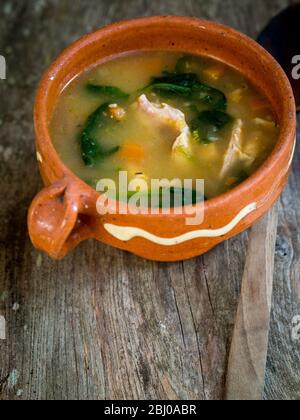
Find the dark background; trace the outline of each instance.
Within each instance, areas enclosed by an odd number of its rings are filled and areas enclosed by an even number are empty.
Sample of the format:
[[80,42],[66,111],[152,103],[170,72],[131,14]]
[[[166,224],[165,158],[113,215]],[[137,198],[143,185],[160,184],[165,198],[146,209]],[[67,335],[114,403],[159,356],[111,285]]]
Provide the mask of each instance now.
[[[26,215],[29,203],[41,187],[35,155],[32,116],[34,92],[43,71],[63,48],[82,35],[110,22],[137,16],[160,14],[180,14],[212,19],[232,26],[254,37],[277,12],[292,2],[285,0],[125,0],[98,1],[94,0],[0,0],[0,53],[8,59],[8,80],[0,82],[0,312],[7,322],[7,340],[0,341],[0,399],[220,399],[224,390],[225,371],[245,258],[247,232],[229,241],[206,255],[184,263],[168,264],[151,263],[95,242],[84,243],[62,262],[54,262],[32,248],[27,234]],[[292,318],[300,313],[300,165],[300,150],[298,146],[289,184],[279,202],[279,222],[275,267],[275,287],[265,394],[265,399],[300,399],[299,373],[300,363],[300,342],[292,341]]]

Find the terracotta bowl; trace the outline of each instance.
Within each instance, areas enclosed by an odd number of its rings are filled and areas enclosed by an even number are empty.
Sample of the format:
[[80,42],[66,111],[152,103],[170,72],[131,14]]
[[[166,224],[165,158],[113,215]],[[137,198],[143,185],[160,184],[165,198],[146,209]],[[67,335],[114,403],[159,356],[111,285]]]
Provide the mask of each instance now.
[[[64,51],[48,70],[41,81],[37,94],[35,106],[35,123],[37,154],[41,174],[46,187],[35,198],[29,211],[28,223],[30,236],[34,246],[56,259],[61,259],[82,241],[93,238],[115,247],[126,250],[148,259],[162,261],[174,261],[188,259],[206,252],[220,243],[250,227],[275,203],[287,182],[295,146],[296,116],[294,99],[290,84],[280,66],[267,52],[251,39],[231,29],[212,22],[182,17],[153,17],[122,22],[104,28],[81,39]],[[231,191],[206,202],[204,222],[199,226],[187,226],[184,215],[130,215],[112,214],[101,216],[97,213],[96,204],[99,194],[70,171],[60,159],[52,143],[48,127],[54,107],[63,88],[75,77],[98,62],[123,53],[142,50],[162,50],[195,54],[219,59],[237,69],[247,77],[270,101],[280,125],[279,140],[273,152],[261,168],[246,181]]]

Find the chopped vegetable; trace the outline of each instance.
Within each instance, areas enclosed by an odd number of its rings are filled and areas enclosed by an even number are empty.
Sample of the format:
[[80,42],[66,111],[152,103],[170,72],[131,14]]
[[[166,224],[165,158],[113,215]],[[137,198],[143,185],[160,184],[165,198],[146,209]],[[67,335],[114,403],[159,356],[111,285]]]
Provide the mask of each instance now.
[[198,117],[193,120],[191,124],[191,128],[193,136],[195,140],[201,143],[209,143],[217,141],[220,139],[220,130],[226,126],[229,123],[233,121],[233,118],[228,114],[221,111],[204,111],[198,115]]
[[124,119],[126,115],[126,111],[121,107],[116,104],[113,104],[109,106],[109,114],[111,118],[119,122],[123,120]]
[[[180,188],[171,191],[173,204],[182,202],[181,191],[185,180],[193,181],[185,184],[192,194],[186,193],[185,202],[195,202],[195,192],[197,180],[204,180],[205,194],[210,199],[229,191],[257,170],[273,151],[278,139],[280,128],[270,100],[244,75],[219,60],[175,51],[144,51],[140,53],[122,55],[83,72],[66,86],[53,109],[53,116],[48,125],[54,145],[60,157],[81,178],[95,189],[99,181],[109,179],[115,183],[116,188],[107,188],[113,199],[117,189],[124,199],[128,200],[127,189],[120,188],[124,182],[140,194],[131,200],[132,205],[148,205],[150,190],[156,197],[155,206],[167,205],[166,200],[162,200],[162,193],[154,180],[169,180],[158,185],[167,186],[165,193],[171,186]],[[240,175],[244,170],[248,175]]]
[[217,63],[213,66],[208,68],[203,71],[204,75],[208,77],[210,79],[214,81],[217,81],[225,72],[225,67],[224,65],[220,63]]
[[89,117],[80,137],[80,143],[82,155],[83,160],[86,166],[94,166],[97,160],[107,157],[115,153],[119,150],[119,146],[106,150],[101,145],[98,141],[96,134],[96,130],[103,128],[108,117],[107,112],[110,104],[106,103],[97,108],[95,112]]
[[150,89],[152,89],[155,93],[160,94],[165,96],[167,94],[176,94],[180,96],[183,96],[188,98],[191,94],[191,89],[188,87],[184,87],[184,86],[167,83],[158,83],[151,86],[150,85]]
[[166,73],[165,71],[164,76],[153,79],[151,84],[145,90],[151,90],[158,94],[173,94],[184,97],[192,101],[203,103],[210,106],[216,110],[221,110],[225,111],[227,108],[227,99],[223,92],[210,86],[200,82],[197,75],[192,73],[185,73],[181,74],[173,73]]
[[198,82],[198,77],[196,74],[192,73],[182,73],[180,74],[176,73],[164,72],[162,77],[153,77],[151,85],[162,84],[168,84],[185,87],[189,88],[193,87],[194,83]]
[[175,155],[179,154],[185,158],[191,160],[192,158],[192,154],[191,150],[189,146],[188,147],[183,145],[179,143],[179,145],[176,145],[176,143],[173,147],[173,153],[177,154]]
[[112,86],[103,86],[92,84],[91,83],[87,85],[87,89],[91,92],[94,93],[101,94],[110,98],[111,99],[122,99],[126,100],[131,96],[120,89],[116,87]]
[[137,162],[141,162],[144,160],[145,156],[145,151],[144,147],[140,144],[124,144],[121,149],[120,152],[119,157],[122,159]]
[[227,101],[226,97],[223,92],[208,85],[203,84],[199,83],[195,83],[192,89],[193,92],[192,97],[195,100],[199,100],[199,101],[211,106],[214,110],[226,111],[227,107]]

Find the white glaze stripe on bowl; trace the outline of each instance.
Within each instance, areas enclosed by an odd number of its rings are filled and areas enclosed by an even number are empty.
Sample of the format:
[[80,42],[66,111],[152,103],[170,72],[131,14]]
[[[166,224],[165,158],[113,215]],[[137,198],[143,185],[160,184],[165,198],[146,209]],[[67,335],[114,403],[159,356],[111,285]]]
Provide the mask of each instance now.
[[108,233],[120,241],[127,242],[135,238],[139,237],[162,246],[174,246],[194,239],[203,238],[221,237],[227,234],[233,230],[244,218],[257,209],[257,203],[251,203],[239,212],[239,214],[228,224],[222,228],[216,229],[195,230],[173,238],[165,238],[157,236],[145,230],[134,227],[127,227],[110,224],[105,224],[104,227]]

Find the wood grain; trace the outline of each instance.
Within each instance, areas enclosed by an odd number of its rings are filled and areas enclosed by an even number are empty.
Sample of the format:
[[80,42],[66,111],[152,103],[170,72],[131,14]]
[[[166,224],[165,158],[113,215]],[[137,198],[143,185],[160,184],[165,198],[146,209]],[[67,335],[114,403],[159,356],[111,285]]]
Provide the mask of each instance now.
[[241,291],[229,357],[226,385],[226,400],[261,400],[263,396],[268,345],[273,287],[274,267],[274,256],[278,222],[277,204],[255,225],[250,230],[246,261],[242,282]]
[[[28,205],[41,185],[34,153],[32,118],[32,108],[35,89],[44,69],[63,48],[80,36],[109,22],[141,15],[170,14],[189,15],[214,19],[239,29],[254,37],[272,16],[288,4],[288,0],[189,0],[185,1],[111,0],[1,0],[0,8],[0,53],[7,57],[9,79],[0,86],[0,134],[0,315],[6,318],[6,340],[0,340],[0,399],[165,399],[220,399],[224,396],[225,374],[247,248],[247,233],[231,240],[204,256],[184,263],[158,264],[144,261],[126,253],[92,242],[85,243],[63,262],[53,262],[33,249],[27,236],[26,215]],[[279,226],[276,250],[274,285],[269,351],[264,399],[300,399],[299,375],[300,359],[300,343],[291,339],[292,318],[300,313],[300,171],[300,150],[297,146],[294,168],[289,185],[279,202]]]

